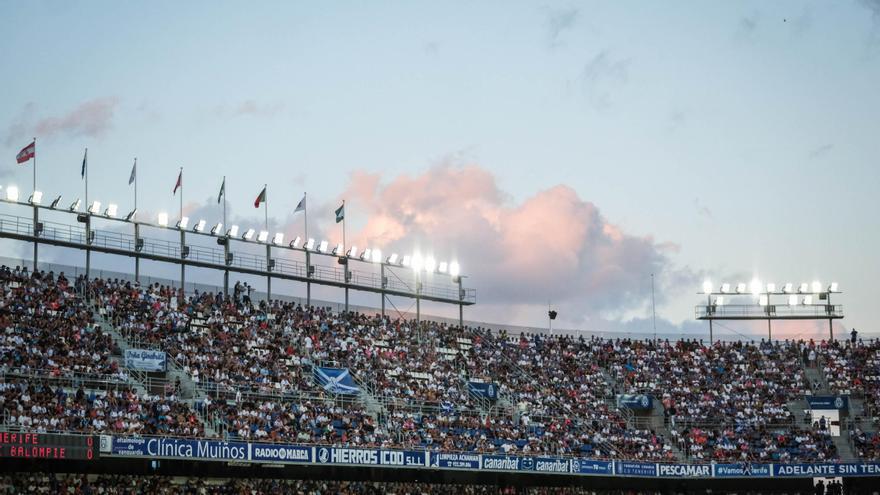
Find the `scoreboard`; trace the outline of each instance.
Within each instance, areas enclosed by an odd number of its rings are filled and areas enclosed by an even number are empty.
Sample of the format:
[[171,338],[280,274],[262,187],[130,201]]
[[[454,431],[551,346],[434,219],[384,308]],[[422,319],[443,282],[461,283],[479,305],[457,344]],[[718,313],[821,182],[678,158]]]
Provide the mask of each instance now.
[[44,460],[81,460],[90,461],[98,458],[98,443],[95,436],[36,433],[0,432],[0,458],[10,458]]

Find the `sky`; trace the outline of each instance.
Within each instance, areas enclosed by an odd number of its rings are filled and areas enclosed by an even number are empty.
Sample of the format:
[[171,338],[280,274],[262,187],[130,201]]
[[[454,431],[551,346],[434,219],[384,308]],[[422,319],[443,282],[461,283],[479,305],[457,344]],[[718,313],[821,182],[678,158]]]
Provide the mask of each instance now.
[[[466,319],[545,327],[548,304],[560,311],[557,326],[591,331],[652,332],[652,273],[657,327],[661,332],[705,332],[707,325],[693,320],[702,282],[805,281],[839,282],[846,316],[842,328],[879,333],[876,307],[880,144],[880,4],[877,0],[674,2],[283,2],[85,2],[0,0],[4,31],[0,41],[0,156],[0,184],[31,188],[32,165],[15,165],[14,155],[35,136],[38,144],[37,184],[47,195],[84,196],[79,164],[88,147],[89,197],[131,209],[134,191],[127,183],[134,157],[139,161],[138,201],[142,218],[167,210],[176,216],[178,197],[170,194],[182,166],[186,213],[220,219],[215,197],[225,175],[230,218],[259,226],[263,213],[251,205],[264,184],[268,184],[270,228],[295,235],[303,231],[303,216],[292,211],[308,192],[310,235],[341,238],[332,210],[346,199],[347,241],[403,253],[415,250],[458,261],[478,299]],[[28,256],[29,247],[7,241],[0,245],[5,257]],[[48,260],[81,264],[79,254],[47,249]],[[748,325],[728,324],[721,332],[763,332]],[[107,260],[108,268],[131,264],[125,260]],[[793,336],[804,326],[781,326]]]

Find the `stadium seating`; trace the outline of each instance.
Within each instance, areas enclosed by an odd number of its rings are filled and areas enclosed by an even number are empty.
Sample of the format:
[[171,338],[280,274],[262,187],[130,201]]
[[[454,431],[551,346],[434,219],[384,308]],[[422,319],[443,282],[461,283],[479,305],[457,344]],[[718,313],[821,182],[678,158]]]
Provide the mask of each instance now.
[[[65,431],[196,437],[220,436],[261,441],[418,448],[478,452],[527,453],[663,461],[683,455],[694,461],[820,461],[840,457],[827,432],[799,425],[789,405],[813,389],[803,370],[806,354],[814,352],[833,392],[862,397],[873,412],[880,402],[880,345],[875,343],[749,342],[644,341],[540,335],[517,335],[432,322],[415,322],[354,313],[345,314],[279,301],[253,303],[247,298],[205,293],[187,295],[158,284],[142,288],[122,280],[67,280],[64,275],[0,268],[0,370],[4,427],[36,431]],[[196,386],[205,400],[181,399],[175,390],[134,390],[140,385],[119,364],[120,348],[101,327],[106,321],[134,347],[162,349]],[[659,399],[668,421],[662,432],[634,421],[615,404],[615,393],[647,393]],[[324,389],[312,375],[317,366],[347,369],[369,397],[343,396]],[[851,435],[860,457],[877,458],[877,434],[858,430]],[[469,381],[497,385],[498,398],[483,398],[469,390]]]

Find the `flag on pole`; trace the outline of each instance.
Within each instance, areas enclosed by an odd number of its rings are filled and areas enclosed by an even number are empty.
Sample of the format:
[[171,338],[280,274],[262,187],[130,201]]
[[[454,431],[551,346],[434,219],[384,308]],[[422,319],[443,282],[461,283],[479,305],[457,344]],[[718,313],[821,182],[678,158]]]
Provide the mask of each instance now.
[[218,194],[217,203],[219,204],[224,196],[225,196],[225,177],[224,177]]
[[295,209],[294,213],[296,213],[300,211],[305,211],[306,207],[306,196],[304,196],[298,204]]
[[81,178],[85,178],[85,176],[87,168],[87,148],[86,148],[84,153],[84,157],[82,162],[81,171]]
[[181,170],[178,177],[175,185],[173,191],[173,195],[176,194],[177,190],[181,187],[182,187],[182,170]]
[[261,203],[266,201],[266,188],[264,185],[264,187],[260,193],[257,197],[254,202],[254,207],[258,209]]
[[339,208],[335,210],[336,219],[336,223],[341,223],[344,219],[344,202]]
[[128,183],[130,186],[136,179],[136,165],[137,163],[135,158],[133,166],[131,170],[130,177]]
[[18,164],[22,164],[35,157],[35,142],[32,142],[25,147],[17,154],[16,159]]

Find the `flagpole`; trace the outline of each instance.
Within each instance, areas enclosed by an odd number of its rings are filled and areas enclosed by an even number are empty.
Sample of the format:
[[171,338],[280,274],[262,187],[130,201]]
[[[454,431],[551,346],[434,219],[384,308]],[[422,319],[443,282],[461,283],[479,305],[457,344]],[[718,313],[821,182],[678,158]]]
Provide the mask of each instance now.
[[34,137],[33,140],[33,146],[34,150],[33,155],[32,161],[33,159],[33,191],[36,191],[36,149],[35,145],[36,141],[36,137]]
[[343,215],[342,223],[343,239],[343,249],[340,255],[344,257],[345,264],[344,265],[345,298],[345,312],[348,313],[349,309],[349,290],[348,286],[349,278],[349,274],[348,259],[346,254],[347,250],[345,230],[346,219],[345,204],[344,198],[342,203]]
[[264,200],[265,222],[265,228],[267,232],[268,230],[268,201],[267,184],[264,184],[264,188],[265,196]]
[[135,175],[134,180],[135,178],[134,185],[134,210],[137,210],[137,187],[138,177],[136,165],[137,163],[137,159],[135,156],[134,161]]
[[303,245],[305,253],[306,267],[306,276],[307,280],[306,285],[307,292],[306,297],[306,304],[307,308],[311,306],[310,276],[311,278],[310,269],[310,255],[308,249],[305,249],[308,242],[308,223],[307,219],[308,217],[307,213],[308,209],[307,192],[304,192],[304,198],[305,202],[304,207],[304,220],[305,238],[303,241]]
[[183,217],[182,213],[183,205],[183,192],[184,188],[182,178],[182,167],[180,167],[180,188],[181,194],[180,198],[179,217],[179,221]]
[[307,211],[308,207],[307,194],[308,193],[304,192],[304,222],[305,234],[304,232],[305,237],[303,241],[303,246],[308,240],[308,232]]
[[225,180],[225,176],[223,176],[222,186],[223,206],[223,224],[224,228],[228,230],[227,224],[226,201]]
[[85,148],[84,158],[85,168],[84,172],[85,186],[85,206],[87,213],[89,209],[88,194],[88,170],[87,153],[88,149]]

